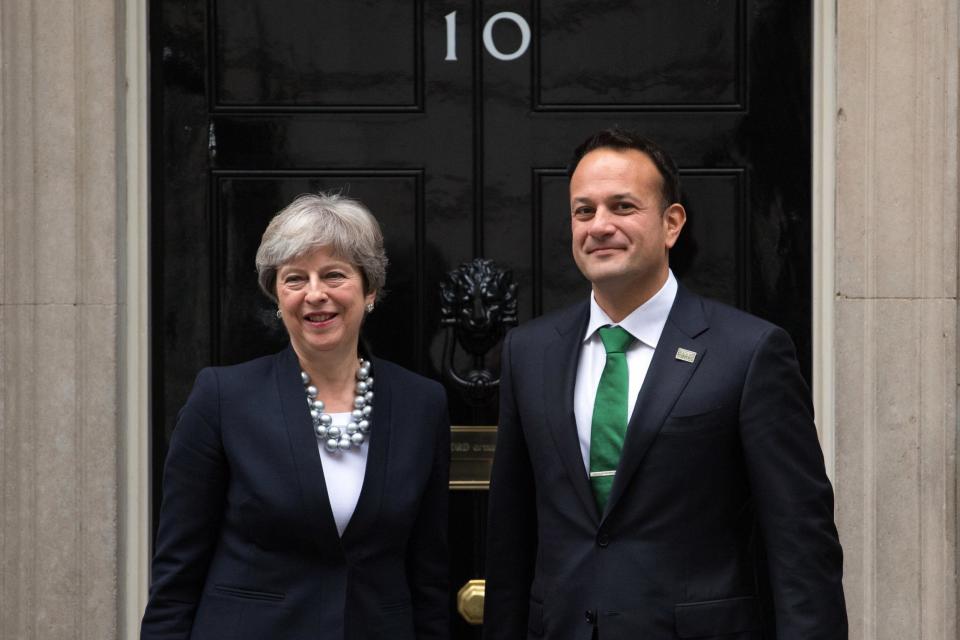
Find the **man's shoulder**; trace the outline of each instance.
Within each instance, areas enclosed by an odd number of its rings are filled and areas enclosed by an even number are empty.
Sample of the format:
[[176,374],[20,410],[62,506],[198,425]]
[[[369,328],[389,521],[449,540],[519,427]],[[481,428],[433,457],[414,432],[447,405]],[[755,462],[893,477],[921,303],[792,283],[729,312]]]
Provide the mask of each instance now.
[[538,343],[554,339],[559,335],[563,335],[578,328],[585,323],[589,313],[589,301],[582,301],[567,307],[551,311],[525,322],[510,331],[510,337],[511,343]]
[[760,317],[738,308],[717,300],[695,294],[689,294],[696,296],[701,302],[706,317],[711,325],[728,325],[752,332],[767,332],[778,327],[775,324]]
[[771,334],[788,335],[786,331],[770,321],[720,301],[693,293],[688,290],[679,295],[685,296],[683,303],[686,309],[700,309],[707,328],[714,338],[719,338],[733,345],[739,344],[746,348],[750,348],[758,341]]

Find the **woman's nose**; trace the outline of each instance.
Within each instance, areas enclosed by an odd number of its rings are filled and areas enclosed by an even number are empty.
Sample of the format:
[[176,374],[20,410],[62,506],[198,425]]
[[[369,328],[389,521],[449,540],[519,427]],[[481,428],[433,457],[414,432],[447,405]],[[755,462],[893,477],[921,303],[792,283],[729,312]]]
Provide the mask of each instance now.
[[306,297],[309,302],[321,302],[327,298],[326,290],[321,280],[311,280],[306,293]]

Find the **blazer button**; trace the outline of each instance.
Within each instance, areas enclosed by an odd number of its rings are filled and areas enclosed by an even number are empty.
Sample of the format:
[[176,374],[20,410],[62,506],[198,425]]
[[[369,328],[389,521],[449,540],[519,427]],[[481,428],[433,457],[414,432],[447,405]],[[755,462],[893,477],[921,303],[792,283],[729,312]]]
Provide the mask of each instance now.
[[592,610],[587,610],[585,613],[585,619],[588,624],[595,624],[596,620],[596,612]]
[[600,531],[597,536],[597,544],[602,548],[608,547],[609,543],[609,534],[605,531]]

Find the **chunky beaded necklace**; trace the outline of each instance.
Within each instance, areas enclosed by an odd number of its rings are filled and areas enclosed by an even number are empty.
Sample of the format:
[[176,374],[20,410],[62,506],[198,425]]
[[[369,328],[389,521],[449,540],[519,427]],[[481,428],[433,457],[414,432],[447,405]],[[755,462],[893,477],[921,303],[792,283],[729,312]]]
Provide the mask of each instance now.
[[349,423],[342,429],[332,424],[332,416],[325,412],[325,403],[317,398],[318,392],[316,386],[312,385],[307,372],[301,371],[301,378],[304,385],[314,430],[318,438],[324,442],[325,449],[332,453],[349,450],[353,446],[359,448],[365,441],[370,431],[370,420],[373,409],[373,378],[370,374],[370,362],[360,358],[356,378],[354,408],[351,412]]

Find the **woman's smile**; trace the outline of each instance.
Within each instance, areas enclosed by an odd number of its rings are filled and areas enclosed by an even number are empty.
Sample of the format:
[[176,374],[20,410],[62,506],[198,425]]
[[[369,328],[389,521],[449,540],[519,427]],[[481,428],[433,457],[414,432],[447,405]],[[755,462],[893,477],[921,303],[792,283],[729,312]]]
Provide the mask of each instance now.
[[304,320],[313,327],[319,329],[328,327],[339,314],[331,312],[327,313],[313,312],[305,315]]

